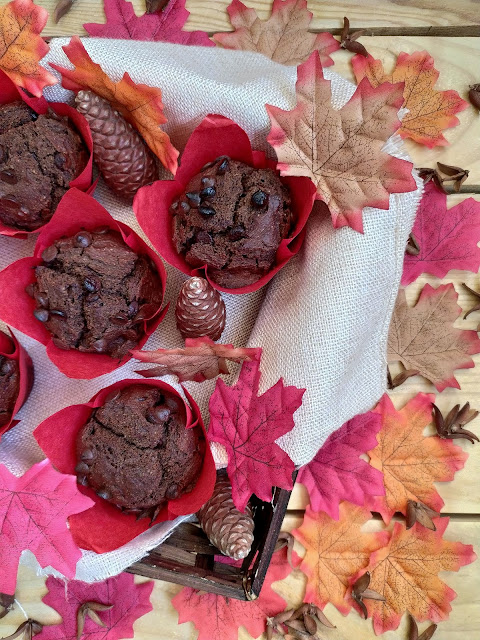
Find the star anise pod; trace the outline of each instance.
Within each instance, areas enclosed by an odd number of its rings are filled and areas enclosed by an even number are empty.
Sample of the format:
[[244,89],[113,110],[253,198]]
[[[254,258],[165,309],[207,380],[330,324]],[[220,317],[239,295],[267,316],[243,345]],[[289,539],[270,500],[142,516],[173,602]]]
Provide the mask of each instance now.
[[54,23],[58,23],[60,19],[68,13],[71,9],[76,0],[59,0],[54,10],[53,17]]
[[420,246],[418,242],[413,233],[410,233],[407,242],[406,249],[406,253],[413,256],[417,256],[420,252]]
[[146,13],[149,14],[159,13],[163,11],[163,10],[168,4],[170,0],[146,0]]
[[468,95],[469,99],[473,106],[480,110],[480,84],[473,84],[475,85],[470,85],[469,90],[470,88]]
[[432,403],[434,421],[438,436],[445,439],[454,439],[461,438],[469,440],[473,444],[475,441],[480,442],[479,438],[472,432],[462,428],[478,416],[479,412],[471,408],[468,402],[462,407],[458,404],[451,409],[445,418],[437,406]]
[[369,614],[363,601],[365,599],[370,599],[384,602],[386,597],[373,590],[368,588],[370,583],[371,577],[369,572],[365,572],[353,585],[352,590],[352,597],[360,608],[366,620]]
[[436,532],[436,527],[433,521],[433,517],[439,517],[440,513],[437,512],[420,502],[409,500],[408,499],[406,513],[406,530],[410,529],[417,521],[426,528]]
[[[476,311],[480,310],[480,302],[479,302],[467,312],[465,314],[463,317],[465,319],[472,313]],[[463,282],[463,286],[475,297],[480,300],[480,293],[477,292],[472,289],[464,283]]]
[[291,533],[285,532],[280,532],[278,536],[277,542],[275,546],[275,552],[287,546],[287,559],[289,564],[293,569],[295,568],[293,564],[292,555],[295,540]]
[[0,608],[4,610],[0,612],[0,619],[6,616],[13,607],[15,599],[15,596],[2,593],[0,593]]
[[387,385],[389,389],[393,389],[399,386],[405,382],[409,378],[414,376],[419,375],[420,371],[413,369],[407,369],[403,371],[392,379],[389,369],[387,365]]
[[356,31],[350,34],[349,32],[350,26],[348,18],[344,16],[344,25],[341,34],[340,47],[345,49],[353,53],[363,55],[361,56],[367,57],[369,55],[365,47],[359,42],[357,40],[360,36],[364,35],[366,31],[364,29]]
[[430,640],[434,634],[438,626],[435,624],[430,625],[419,637],[418,632],[418,627],[414,618],[409,614],[410,623],[409,640]]
[[97,612],[110,610],[113,606],[91,601],[81,604],[77,614],[77,640],[80,640],[83,633],[86,618],[87,614],[93,622],[102,627],[106,627],[105,623],[102,621]]
[[37,621],[29,618],[28,620],[24,622],[18,627],[14,633],[8,636],[3,638],[2,640],[13,640],[21,637],[25,640],[31,640],[34,635],[41,633],[43,625]]

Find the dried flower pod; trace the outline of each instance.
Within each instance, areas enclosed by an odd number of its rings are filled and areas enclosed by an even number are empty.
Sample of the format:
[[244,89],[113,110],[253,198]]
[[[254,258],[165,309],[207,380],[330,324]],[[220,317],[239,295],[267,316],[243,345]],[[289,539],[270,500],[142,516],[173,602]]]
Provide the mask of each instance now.
[[475,84],[470,86],[470,89],[468,95],[470,101],[473,106],[480,110],[480,84]]
[[58,0],[58,1],[53,14],[53,19],[55,23],[58,23],[60,19],[68,13],[76,0]]
[[232,497],[232,491],[230,481],[226,475],[219,474],[214,488],[213,495],[197,513],[199,522],[210,541],[225,555],[236,560],[245,558],[250,551],[254,538],[253,534],[254,524],[251,509],[248,504],[244,514],[235,507]]
[[361,55],[365,57],[369,55],[364,45],[358,42],[357,39],[366,33],[364,29],[349,33],[350,26],[348,18],[344,16],[344,25],[342,30],[340,43],[340,47],[349,51],[353,53]]
[[220,293],[213,288],[203,277],[193,277],[184,282],[180,292],[175,309],[177,326],[183,338],[195,338],[205,336],[218,341],[224,329],[226,316],[225,305]]
[[139,188],[156,180],[158,176],[158,165],[155,157],[136,130],[116,111],[112,107],[109,102],[90,91],[81,90],[76,97],[76,106],[78,111],[83,114],[89,123],[94,144],[93,155],[96,163],[107,185],[118,194],[131,200]]
[[148,14],[161,13],[168,4],[170,0],[146,0],[146,13]]

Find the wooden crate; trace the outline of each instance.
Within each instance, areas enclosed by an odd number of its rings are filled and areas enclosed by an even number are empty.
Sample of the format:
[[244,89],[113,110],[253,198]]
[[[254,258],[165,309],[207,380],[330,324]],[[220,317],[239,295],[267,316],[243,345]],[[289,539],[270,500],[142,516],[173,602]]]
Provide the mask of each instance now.
[[214,557],[222,555],[218,549],[210,543],[200,526],[189,523],[182,523],[167,540],[151,551],[141,560],[133,564],[127,571],[154,579],[163,580],[232,598],[243,600],[252,600],[259,596],[275,546],[288,504],[291,492],[275,487],[271,503],[263,502],[253,496],[251,502],[255,524],[253,545],[250,553],[239,568],[219,562]]

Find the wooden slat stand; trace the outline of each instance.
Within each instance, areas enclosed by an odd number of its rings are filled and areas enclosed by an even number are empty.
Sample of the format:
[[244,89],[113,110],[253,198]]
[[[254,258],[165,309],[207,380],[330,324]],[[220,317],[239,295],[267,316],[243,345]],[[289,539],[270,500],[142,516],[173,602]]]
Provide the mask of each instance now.
[[159,580],[163,580],[228,597],[243,600],[254,600],[260,593],[286,511],[291,492],[283,489],[275,488],[271,503],[263,502],[253,496],[251,502],[255,524],[253,545],[250,553],[239,568],[215,560],[215,556],[223,555],[218,549],[211,544],[200,527],[190,523],[181,524],[167,540],[154,549],[141,560],[133,564],[128,570],[132,573]]

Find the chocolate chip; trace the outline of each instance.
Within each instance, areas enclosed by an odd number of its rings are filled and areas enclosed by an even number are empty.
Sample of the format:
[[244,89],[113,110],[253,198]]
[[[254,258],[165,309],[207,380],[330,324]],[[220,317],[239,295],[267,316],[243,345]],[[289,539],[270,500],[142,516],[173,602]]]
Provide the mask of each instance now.
[[215,197],[216,193],[216,188],[213,186],[208,186],[210,187],[205,187],[200,193],[200,197],[203,199],[211,199]]
[[243,238],[245,233],[245,229],[242,225],[238,225],[236,226],[231,228],[229,232],[228,236],[230,240],[235,241],[239,240]]
[[80,462],[76,465],[75,470],[76,472],[81,473],[86,473],[88,472],[90,467],[84,462]]
[[178,485],[174,484],[172,484],[167,490],[165,494],[165,497],[169,500],[173,500],[177,498],[178,496]]
[[35,295],[36,288],[34,283],[29,283],[25,289],[26,294],[33,298]]
[[96,293],[93,293],[86,296],[85,301],[90,304],[91,303],[93,303],[99,300],[100,296]]
[[97,228],[92,232],[99,235],[103,235],[110,231],[110,227],[106,226],[102,226]]
[[0,162],[5,162],[8,158],[8,153],[6,149],[1,145],[0,146]]
[[187,194],[186,192],[186,197],[190,206],[193,208],[198,208],[201,202],[200,193],[198,192],[188,192]]
[[100,281],[95,278],[91,277],[86,277],[83,282],[83,286],[88,292],[93,293],[99,291],[101,287],[101,285]]
[[214,166],[214,164],[218,161],[216,160],[206,163],[201,169],[201,171],[207,170],[208,169]]
[[114,316],[110,317],[109,320],[112,324],[119,325],[124,325],[127,321],[128,323],[128,318],[127,314],[119,313]]
[[214,187],[215,185],[215,180],[213,177],[209,177],[205,176],[201,178],[201,183],[203,187]]
[[61,170],[65,168],[67,158],[60,152],[55,152],[54,157],[54,163],[57,168]]
[[268,206],[268,194],[267,194],[261,190],[257,190],[252,196],[251,199],[252,205],[256,208],[262,208]]
[[176,399],[172,397],[168,397],[165,402],[166,407],[167,406],[171,413],[178,413],[180,406],[179,402]]
[[14,362],[12,360],[8,360],[6,359],[3,363],[0,369],[0,373],[3,375],[7,375],[11,374],[15,370],[16,366]]
[[48,296],[39,292],[35,294],[34,295],[35,301],[36,301],[39,307],[48,308],[49,304],[49,301]]
[[84,231],[77,233],[75,237],[75,241],[78,247],[85,248],[86,248],[91,245],[93,238],[92,240],[92,236],[89,232],[85,231]]
[[146,415],[147,420],[152,423],[161,424],[165,423],[168,418],[170,417],[171,413],[169,409],[163,406],[156,406],[149,409]]
[[83,486],[88,486],[88,483],[87,476],[83,475],[79,476],[77,476],[77,483]]
[[229,167],[229,158],[225,157],[219,165],[217,169],[217,175],[224,175],[228,169]]
[[0,173],[0,179],[4,182],[11,185],[17,184],[18,180],[17,176],[13,170],[5,170],[1,172]]
[[40,308],[34,310],[33,314],[36,319],[43,323],[47,322],[49,319],[49,313],[47,309]]
[[128,314],[129,318],[132,318],[138,313],[139,309],[139,305],[138,301],[134,300],[129,304],[128,309]]
[[105,489],[104,489],[97,491],[98,498],[99,497],[103,499],[108,500],[112,499],[111,498],[111,496],[110,492]]
[[170,205],[170,209],[171,211],[175,211],[177,210],[179,205],[179,201],[177,200]]
[[190,210],[190,206],[187,202],[183,201],[180,204],[180,206],[185,214],[189,212]]
[[212,207],[208,206],[203,206],[203,205],[198,208],[198,210],[201,215],[206,217],[211,216],[216,214],[216,210]]
[[83,451],[80,456],[81,460],[93,460],[94,456],[95,458],[95,453],[94,451],[90,449],[87,449]]
[[55,245],[52,245],[48,247],[42,252],[42,260],[47,263],[54,261],[58,254],[58,250]]
[[17,201],[13,197],[4,198],[0,199],[0,209],[6,214],[15,215],[19,215],[21,212],[21,207]]
[[132,341],[137,341],[139,336],[138,337],[138,332],[134,329],[126,329],[128,330],[122,332],[122,334],[121,338],[122,338],[124,342],[125,340]]
[[60,317],[64,318],[66,314],[62,311],[58,310],[53,309],[55,310],[50,310],[50,314]]
[[213,239],[211,235],[207,232],[203,230],[200,231],[195,234],[195,241],[204,244],[213,244]]
[[108,348],[108,343],[106,339],[104,338],[100,338],[93,343],[92,346],[98,353],[104,353]]

